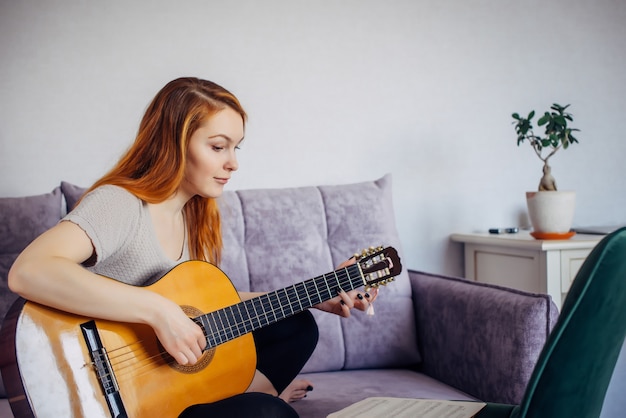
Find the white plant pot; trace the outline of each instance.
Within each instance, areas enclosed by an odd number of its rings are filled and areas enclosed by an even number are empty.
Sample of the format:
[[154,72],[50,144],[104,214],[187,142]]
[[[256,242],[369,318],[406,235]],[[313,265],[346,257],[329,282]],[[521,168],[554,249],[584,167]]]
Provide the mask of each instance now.
[[527,206],[531,223],[534,232],[563,234],[569,232],[573,223],[575,204],[575,191],[538,191],[536,192],[526,192]]

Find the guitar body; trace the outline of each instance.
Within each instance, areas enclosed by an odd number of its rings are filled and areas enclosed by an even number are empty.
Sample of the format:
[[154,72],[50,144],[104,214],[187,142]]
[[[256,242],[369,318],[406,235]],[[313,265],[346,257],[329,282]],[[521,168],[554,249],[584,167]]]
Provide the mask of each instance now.
[[[21,309],[8,315],[4,325],[2,343],[3,356],[2,369],[4,380],[13,410],[19,412],[15,416],[108,418],[112,417],[80,326],[92,319],[66,313],[31,302],[21,302]],[[194,404],[212,402],[244,392],[252,380],[256,367],[256,353],[252,334],[248,333],[208,350],[194,366],[180,366],[165,354],[150,326],[95,320],[96,327],[109,359],[127,416],[135,418],[176,417],[187,407]],[[215,266],[201,261],[191,261],[180,264],[148,288],[178,303],[192,317],[238,303],[240,299],[230,280]],[[14,341],[7,343],[7,333],[14,333]]]

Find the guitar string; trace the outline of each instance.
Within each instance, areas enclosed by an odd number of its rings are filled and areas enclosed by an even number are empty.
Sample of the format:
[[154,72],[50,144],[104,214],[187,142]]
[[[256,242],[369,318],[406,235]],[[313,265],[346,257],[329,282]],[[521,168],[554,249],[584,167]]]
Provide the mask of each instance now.
[[[268,294],[224,308],[220,311],[249,303],[255,310],[254,316],[248,312],[247,318],[242,322],[231,323],[232,316],[224,318],[228,321],[228,326],[220,328],[216,331],[208,332],[206,327],[202,326],[207,341],[212,335],[216,344],[212,348],[246,333],[294,314],[305,309],[300,300],[306,297],[311,306],[334,297],[332,289],[329,285],[327,276],[332,275],[337,285],[334,289],[340,288],[347,291],[360,286],[360,283],[354,286],[349,270],[354,270],[355,264],[334,272],[308,280]],[[119,353],[109,357],[113,373],[118,373],[117,380],[121,381],[129,374],[136,376],[152,371],[148,367],[157,363],[166,365],[176,362],[165,350],[160,350],[155,354],[149,355],[143,347],[144,340],[139,340],[112,350],[108,353]],[[274,313],[276,309],[269,309],[272,305],[271,295],[276,295],[275,301],[279,302],[282,313],[278,320],[275,313],[273,322],[268,317],[268,312]],[[313,284],[317,296],[323,296],[319,302],[313,303],[306,284]],[[288,299],[290,290],[295,292],[298,297],[295,301]],[[319,291],[318,282],[325,284],[326,289]],[[204,317],[219,314],[220,310],[200,317]],[[263,326],[260,317],[264,316],[267,323]],[[282,290],[286,294],[282,297],[278,295]],[[256,312],[257,307],[262,308],[260,314]],[[259,327],[254,326],[255,320]],[[132,348],[139,345],[139,349]],[[284,304],[285,298],[288,303]],[[250,326],[244,324],[249,322]],[[255,299],[259,303],[254,303]]]

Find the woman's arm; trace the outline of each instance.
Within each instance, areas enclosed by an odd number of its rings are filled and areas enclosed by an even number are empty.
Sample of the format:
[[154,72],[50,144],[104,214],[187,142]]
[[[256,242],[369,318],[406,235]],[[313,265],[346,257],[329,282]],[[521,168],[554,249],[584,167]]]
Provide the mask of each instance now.
[[8,280],[10,289],[26,299],[65,311],[89,317],[98,318],[121,322],[143,323],[151,326],[166,350],[181,364],[195,363],[202,353],[206,340],[200,328],[186,316],[178,305],[164,297],[145,288],[128,285],[118,281],[100,276],[85,269],[80,264],[92,256],[93,248],[91,241],[85,232],[73,222],[63,221],[34,240],[18,257],[8,273]]

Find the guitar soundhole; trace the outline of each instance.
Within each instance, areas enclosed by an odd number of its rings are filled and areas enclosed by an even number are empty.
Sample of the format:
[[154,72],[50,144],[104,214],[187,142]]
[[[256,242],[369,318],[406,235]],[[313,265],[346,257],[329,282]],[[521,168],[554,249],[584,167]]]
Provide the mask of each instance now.
[[[175,370],[182,373],[191,374],[196,373],[204,369],[209,365],[213,358],[215,353],[215,347],[204,352],[198,361],[193,365],[181,365],[174,359],[163,349],[161,350],[163,358],[170,367]],[[205,313],[194,307],[186,305],[181,305],[181,307],[187,316],[193,318],[201,315]]]

